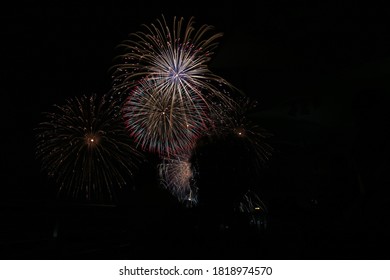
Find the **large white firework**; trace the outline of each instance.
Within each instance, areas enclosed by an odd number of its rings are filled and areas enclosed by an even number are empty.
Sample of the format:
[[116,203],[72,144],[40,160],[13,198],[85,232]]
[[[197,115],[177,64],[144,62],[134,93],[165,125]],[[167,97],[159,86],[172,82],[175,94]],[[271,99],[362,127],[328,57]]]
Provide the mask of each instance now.
[[[172,146],[181,146],[183,142],[195,140],[186,136],[182,138],[176,137],[159,137],[159,131],[171,131],[167,134],[179,136],[183,132],[172,130],[181,129],[181,125],[192,125],[184,121],[178,125],[176,117],[180,111],[180,120],[189,120],[197,132],[192,135],[197,136],[200,131],[213,125],[213,119],[211,115],[219,113],[221,104],[225,107],[232,107],[236,104],[229,95],[235,89],[226,80],[211,72],[207,65],[222,33],[212,33],[213,27],[208,25],[203,25],[198,29],[194,29],[194,19],[192,18],[184,25],[184,19],[173,19],[172,30],[168,26],[164,17],[155,24],[144,25],[145,32],[132,33],[129,39],[119,45],[123,50],[123,55],[118,56],[119,62],[113,67],[114,73],[113,93],[120,99],[127,100],[125,104],[125,111],[131,113],[136,111],[144,115],[144,123],[129,121],[126,126],[133,131],[137,131],[136,141],[140,141],[143,147],[146,140],[150,143],[161,142],[160,148],[149,147],[163,155],[172,152]],[[150,118],[149,114],[155,117],[155,112],[162,109],[169,115],[169,129],[166,122],[145,121]],[[146,130],[139,130],[140,124]],[[143,137],[137,133],[146,133]],[[152,104],[159,109],[154,109]],[[150,98],[149,102],[144,98]],[[169,147],[169,151],[163,149]],[[181,143],[176,145],[176,141]]]
[[157,20],[157,24],[143,25],[146,30],[145,32],[138,32],[130,34],[130,38],[119,45],[123,50],[124,54],[118,56],[119,63],[114,66],[114,91],[127,91],[141,79],[147,77],[148,79],[159,80],[160,87],[161,91],[167,94],[172,94],[184,97],[187,95],[191,98],[193,93],[198,94],[201,99],[208,103],[207,97],[216,97],[227,102],[231,102],[227,96],[221,92],[221,86],[225,85],[231,87],[231,86],[226,80],[211,72],[207,65],[210,60],[214,50],[218,44],[218,39],[224,34],[220,33],[212,33],[214,28],[209,25],[203,25],[198,29],[194,29],[194,19],[192,16],[184,27],[184,19],[174,17],[173,22],[172,29],[169,28],[163,15],[161,20]]

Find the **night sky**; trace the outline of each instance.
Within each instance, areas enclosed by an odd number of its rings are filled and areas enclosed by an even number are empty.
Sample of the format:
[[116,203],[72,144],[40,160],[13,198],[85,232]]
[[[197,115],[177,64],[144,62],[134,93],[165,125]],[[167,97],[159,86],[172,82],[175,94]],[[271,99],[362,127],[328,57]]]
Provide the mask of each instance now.
[[[2,129],[0,208],[0,257],[4,259],[240,259],[388,259],[390,220],[388,216],[390,202],[388,194],[390,162],[389,129],[390,85],[389,10],[375,4],[361,5],[344,1],[327,2],[304,1],[225,1],[220,6],[204,0],[184,4],[177,0],[166,2],[160,1],[108,1],[102,4],[67,4],[66,0],[56,4],[13,4],[1,10],[1,99]],[[49,111],[53,104],[62,104],[66,98],[90,93],[103,94],[110,90],[111,84],[109,69],[118,53],[116,46],[127,38],[128,34],[140,30],[141,24],[153,23],[163,13],[167,20],[174,16],[195,17],[196,26],[208,23],[224,34],[210,64],[210,69],[230,82],[258,103],[257,111],[252,115],[253,120],[273,135],[267,140],[276,152],[261,172],[261,183],[257,187],[269,209],[268,228],[259,234],[239,225],[230,231],[201,225],[218,223],[216,215],[184,207],[158,185],[155,168],[156,158],[151,155],[135,178],[135,190],[124,191],[118,204],[82,203],[56,199],[54,187],[40,170],[40,162],[34,159],[35,143],[33,130],[42,119],[42,112]],[[209,152],[207,159],[218,165],[234,162],[235,150],[227,144]],[[216,190],[224,191],[222,184],[228,184],[221,167],[203,186],[214,185]]]

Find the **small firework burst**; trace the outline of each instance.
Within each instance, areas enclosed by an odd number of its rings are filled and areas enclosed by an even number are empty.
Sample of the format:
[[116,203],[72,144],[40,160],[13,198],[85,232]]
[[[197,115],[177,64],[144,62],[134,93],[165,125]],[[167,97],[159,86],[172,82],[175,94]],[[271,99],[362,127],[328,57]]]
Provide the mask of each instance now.
[[262,171],[271,155],[273,150],[267,143],[267,138],[271,135],[267,132],[248,117],[248,113],[254,104],[246,99],[239,102],[240,106],[233,110],[228,110],[222,109],[219,115],[225,117],[220,120],[215,128],[208,131],[204,137],[199,138],[193,150],[193,156],[191,160],[194,169],[199,190],[199,203],[207,207],[225,209],[229,209],[240,202],[240,198],[251,188],[255,189],[259,188]]
[[67,99],[65,105],[60,106],[55,105],[56,112],[45,113],[46,120],[38,125],[36,129],[37,135],[36,157],[42,162],[42,169],[48,173],[49,177],[54,178],[59,187],[59,194],[66,194],[75,199],[98,200],[112,201],[115,187],[123,187],[132,176],[135,169],[142,156],[133,146],[124,127],[119,108],[116,103],[108,100],[106,96],[99,98],[94,95]]
[[220,112],[217,117],[219,125],[214,126],[214,129],[209,131],[211,136],[215,135],[216,137],[221,139],[228,138],[238,147],[247,152],[247,160],[251,162],[248,166],[253,166],[257,171],[261,169],[272,156],[273,148],[267,143],[267,139],[272,135],[249,117],[250,113],[257,107],[257,101],[253,101],[246,97],[242,97],[236,104],[234,110],[224,107]]
[[265,204],[254,191],[248,190],[244,195],[237,208],[236,211],[243,213],[247,216],[250,226],[254,228],[256,231],[261,232],[267,229],[268,220],[267,216],[268,210]]
[[254,191],[250,190],[248,190],[244,195],[238,206],[238,211],[244,213],[251,213],[258,212],[267,213],[267,208],[265,204],[264,203]]
[[185,155],[178,156],[172,159],[167,158],[163,159],[162,163],[158,165],[159,174],[161,182],[165,188],[169,190],[178,200],[187,204],[187,206],[194,206],[197,202],[197,190],[194,179],[194,172],[192,168],[189,155],[185,153]]

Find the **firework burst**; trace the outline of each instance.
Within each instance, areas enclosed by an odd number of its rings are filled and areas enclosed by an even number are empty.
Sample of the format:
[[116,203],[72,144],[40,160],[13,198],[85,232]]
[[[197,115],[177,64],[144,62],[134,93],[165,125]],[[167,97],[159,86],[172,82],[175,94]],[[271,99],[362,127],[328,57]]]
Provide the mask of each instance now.
[[243,151],[247,151],[247,159],[253,163],[248,166],[254,166],[257,172],[270,158],[274,149],[265,141],[272,135],[250,118],[249,115],[256,109],[257,101],[253,101],[246,97],[242,97],[236,104],[234,111],[229,108],[223,108],[217,116],[219,125],[215,126],[215,130],[210,130],[211,134],[215,134],[219,138],[229,137]]
[[45,113],[46,121],[39,124],[36,129],[37,137],[36,156],[42,163],[42,169],[48,173],[49,177],[54,178],[59,187],[59,194],[66,194],[75,199],[98,200],[112,200],[115,188],[124,186],[132,175],[142,155],[133,147],[124,126],[120,114],[119,108],[115,102],[108,100],[106,96],[97,99],[96,95],[85,96],[66,99],[66,104],[62,106],[55,105],[56,112]]
[[[155,24],[143,25],[146,31],[131,34],[129,39],[118,46],[124,49],[124,54],[118,57],[119,61],[113,68],[113,85],[112,92],[117,99],[125,102],[125,116],[128,120],[127,126],[135,136],[136,141],[143,147],[149,146],[150,150],[166,155],[188,143],[194,141],[199,132],[212,125],[211,111],[219,112],[219,107],[222,103],[225,107],[232,107],[236,104],[230,96],[235,88],[222,78],[214,74],[208,69],[207,65],[222,33],[211,34],[213,28],[208,25],[203,25],[197,30],[193,27],[194,23],[193,17],[185,24],[183,19],[173,19],[172,29],[169,28],[164,17]],[[135,121],[133,117],[141,116],[142,121]],[[187,133],[186,125],[190,126],[191,133]],[[161,116],[165,110],[167,115]]]
[[181,99],[173,95],[161,93],[158,81],[143,79],[127,99],[123,107],[122,111],[126,126],[132,136],[138,144],[145,150],[156,152],[160,155],[165,156],[169,156],[177,154],[188,149],[196,140],[201,135],[208,129],[209,123],[205,122],[206,118],[207,110],[194,92],[189,98]]
[[[248,190],[257,189],[259,186],[262,170],[272,153],[273,149],[267,143],[267,138],[271,135],[263,129],[249,118],[248,114],[252,109],[254,104],[247,99],[239,101],[240,106],[234,110],[221,110],[221,115],[225,118],[217,120],[219,125],[211,130],[203,137],[199,138],[193,150],[193,156],[191,160],[199,191],[199,203],[207,207],[215,208],[215,205],[222,209],[227,209],[241,202],[239,200]],[[244,199],[240,207],[243,209],[248,201]]]
[[159,174],[161,182],[165,188],[169,190],[179,201],[188,203],[189,207],[197,203],[197,189],[195,184],[193,171],[190,160],[190,156],[187,154],[171,159],[165,158],[162,163],[158,165]]
[[262,202],[258,195],[253,191],[252,190],[248,190],[244,195],[238,206],[238,211],[244,213],[249,213],[260,212],[267,213],[267,209],[266,205]]
[[250,226],[260,233],[267,229],[267,225],[268,221],[267,217],[268,211],[266,206],[256,193],[254,191],[248,190],[244,195],[238,206],[236,210],[237,211],[246,215]]
[[157,24],[143,25],[146,30],[145,32],[139,32],[130,34],[130,38],[118,46],[124,49],[124,54],[117,57],[120,62],[113,67],[114,89],[115,92],[126,92],[135,85],[141,79],[146,77],[153,80],[158,80],[161,92],[177,95],[179,99],[192,97],[195,92],[208,106],[209,102],[205,99],[211,96],[216,97],[229,103],[231,100],[221,93],[221,85],[232,86],[220,76],[214,74],[208,69],[207,64],[210,60],[214,50],[218,44],[217,40],[222,37],[222,33],[211,34],[213,27],[208,25],[202,25],[197,31],[194,27],[194,17],[190,18],[185,26],[183,17],[178,20],[174,16],[172,29],[169,28],[163,15],[161,20],[157,20]]

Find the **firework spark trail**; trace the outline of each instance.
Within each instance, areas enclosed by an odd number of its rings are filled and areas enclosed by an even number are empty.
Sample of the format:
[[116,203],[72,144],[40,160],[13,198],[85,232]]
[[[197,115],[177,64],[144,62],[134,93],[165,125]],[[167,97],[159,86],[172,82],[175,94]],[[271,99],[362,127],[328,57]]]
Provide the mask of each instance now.
[[163,186],[171,192],[179,201],[184,202],[188,202],[192,205],[196,204],[197,200],[197,191],[194,180],[194,176],[193,171],[188,153],[174,158],[165,158],[162,162],[158,167],[159,172],[160,180]]
[[265,204],[264,203],[254,191],[248,190],[244,195],[238,206],[238,211],[245,213],[252,213],[256,211],[260,211],[266,213],[267,213],[267,208]]
[[65,193],[73,198],[80,198],[90,200],[104,200],[108,195],[108,200],[112,201],[114,188],[126,185],[128,180],[132,175],[142,157],[140,153],[133,147],[124,127],[117,104],[107,100],[106,95],[99,99],[95,95],[85,96],[67,99],[65,105],[61,106],[55,105],[56,112],[45,113],[46,121],[39,124],[36,130],[37,143],[36,150],[36,156],[42,163],[42,169],[48,173],[49,177],[54,178],[59,187],[59,194]]
[[[181,129],[181,124],[174,123],[179,120],[188,123],[185,119],[190,119],[194,126],[193,130],[200,131],[213,125],[210,116],[210,112],[218,113],[220,104],[226,107],[234,107],[235,103],[230,94],[235,88],[222,78],[214,74],[208,69],[207,65],[222,33],[210,34],[213,29],[210,25],[203,25],[196,31],[192,17],[185,26],[183,18],[179,19],[174,18],[172,28],[169,28],[164,17],[155,24],[143,25],[146,31],[131,34],[128,40],[118,46],[124,48],[124,54],[117,57],[121,61],[113,67],[113,75],[114,79],[112,93],[119,99],[124,101],[127,113],[138,110],[142,111],[144,123],[129,121],[126,126],[136,134],[136,141],[141,141],[141,146],[146,147],[146,142],[153,143],[160,146],[150,145],[150,150],[155,151],[163,155],[175,150],[173,146],[183,146],[183,142],[194,142],[187,134],[172,130]],[[169,122],[150,122],[147,118],[147,110],[155,119],[156,115],[152,105],[169,112]],[[176,137],[153,137],[157,134],[161,136],[161,130]],[[147,102],[144,94],[142,98],[139,91],[144,91],[151,101]],[[183,116],[176,118],[178,111]],[[147,133],[143,136],[139,136],[140,132]],[[140,130],[140,126],[144,126],[145,130]],[[172,142],[178,141],[177,145]],[[196,132],[193,136],[200,134]],[[153,138],[147,140],[148,136]],[[131,99],[126,98],[130,95]]]

